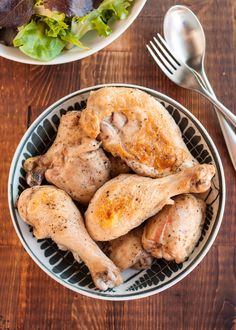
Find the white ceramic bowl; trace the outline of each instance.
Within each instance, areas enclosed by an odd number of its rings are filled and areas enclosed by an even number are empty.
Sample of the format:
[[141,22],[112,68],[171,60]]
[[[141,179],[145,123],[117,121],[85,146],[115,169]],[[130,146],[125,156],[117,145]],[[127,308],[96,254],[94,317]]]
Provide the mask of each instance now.
[[211,189],[203,196],[207,204],[206,217],[201,237],[194,251],[184,263],[178,264],[161,259],[155,260],[149,269],[140,271],[129,269],[123,272],[124,283],[119,287],[102,292],[95,288],[88,270],[84,264],[78,264],[74,259],[71,253],[59,250],[51,240],[36,240],[33,236],[28,225],[22,221],[15,206],[20,193],[26,188],[25,173],[22,167],[23,161],[29,157],[45,152],[54,140],[61,115],[67,111],[83,109],[86,105],[86,101],[90,92],[102,86],[97,86],[78,91],[65,97],[54,104],[46,110],[37,118],[24,135],[15,153],[10,170],[8,192],[9,206],[14,227],[25,249],[37,264],[50,276],[55,280],[74,291],[94,298],[113,300],[126,300],[144,297],[163,291],[181,280],[195,268],[207,253],[215,239],[220,226],[224,210],[225,200],[225,183],[224,174],[220,158],[214,143],[205,129],[201,124],[188,110],[172,99],[158,92],[139,86],[114,84],[111,86],[126,86],[140,89],[150,94],[160,101],[173,117],[182,132],[185,143],[193,155],[201,163],[213,163],[216,168],[216,174],[212,181]]
[[89,47],[89,50],[82,50],[76,47],[75,47],[70,50],[66,50],[62,52],[59,56],[52,60],[48,62],[44,62],[32,59],[24,54],[17,48],[5,46],[0,44],[0,56],[1,56],[14,61],[28,64],[41,65],[50,65],[61,64],[70,62],[82,59],[93,54],[102,49],[111,43],[121,35],[133,22],[139,14],[145,4],[147,0],[134,0],[134,3],[131,9],[129,16],[125,20],[115,21],[111,25],[113,31],[110,36],[106,37],[100,37],[94,32],[90,32],[85,35],[82,40],[87,47]]

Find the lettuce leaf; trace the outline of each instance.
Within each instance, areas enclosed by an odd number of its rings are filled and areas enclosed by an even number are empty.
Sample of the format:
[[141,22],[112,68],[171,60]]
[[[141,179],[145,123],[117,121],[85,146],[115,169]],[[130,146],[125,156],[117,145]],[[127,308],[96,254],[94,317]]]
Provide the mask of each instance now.
[[47,35],[46,30],[48,25],[41,21],[36,22],[32,21],[21,29],[13,40],[13,44],[15,47],[19,47],[20,50],[27,55],[35,59],[43,61],[49,61],[58,56],[61,52],[65,46],[66,42],[58,38],[52,37]]
[[122,20],[126,18],[129,13],[128,8],[130,7],[133,0],[104,0],[96,10],[94,10],[87,15],[83,17],[73,17],[71,25],[71,32],[80,40],[88,31],[95,30],[101,36],[106,36],[110,35],[112,31],[108,24],[109,20],[113,18],[117,20]]
[[67,43],[74,45],[80,48],[87,49],[89,49],[81,43],[70,31],[69,25],[64,21],[65,19],[65,14],[61,13],[54,13],[53,11],[49,17],[42,16],[41,15],[39,20],[45,23],[47,26],[45,30],[45,34],[48,36],[53,37],[57,37],[66,42]]
[[111,34],[112,30],[103,20],[101,17],[102,16],[99,16],[92,20],[93,27],[95,31],[96,30],[99,36],[103,36],[105,37]]
[[63,13],[68,17],[79,16],[81,17],[87,14],[98,7],[97,6],[103,0],[44,0],[43,4],[45,8],[49,10],[58,12]]
[[12,28],[13,27],[15,28],[20,26],[24,24],[30,20],[34,12],[34,1],[32,0],[0,0],[0,27],[8,27]]
[[39,21],[43,22],[46,24],[45,33],[48,36],[52,37],[65,36],[69,28],[68,24],[67,24],[64,22],[65,16],[64,14],[58,14],[56,13],[50,17],[40,16]]
[[128,8],[130,7],[133,0],[104,0],[101,4],[98,9],[101,12],[110,11],[112,12],[112,16],[117,20],[122,20],[126,18],[129,14]]
[[35,3],[36,8],[38,6],[42,6],[44,1],[45,0],[36,0]]
[[70,49],[69,45],[76,46],[82,49],[89,49],[89,48],[82,44],[74,35],[69,32],[67,32],[66,35],[61,36],[61,39],[67,42],[67,44],[66,48],[69,49]]

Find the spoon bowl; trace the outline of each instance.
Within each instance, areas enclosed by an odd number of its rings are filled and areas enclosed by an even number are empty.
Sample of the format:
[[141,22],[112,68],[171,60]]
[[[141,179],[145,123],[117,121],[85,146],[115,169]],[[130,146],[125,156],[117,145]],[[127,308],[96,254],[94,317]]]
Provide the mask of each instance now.
[[190,67],[198,71],[200,70],[203,64],[206,44],[204,31],[198,19],[191,10],[184,6],[177,5],[170,8],[167,13],[164,19],[164,36],[169,46],[175,54],[177,58],[181,59],[185,63]]

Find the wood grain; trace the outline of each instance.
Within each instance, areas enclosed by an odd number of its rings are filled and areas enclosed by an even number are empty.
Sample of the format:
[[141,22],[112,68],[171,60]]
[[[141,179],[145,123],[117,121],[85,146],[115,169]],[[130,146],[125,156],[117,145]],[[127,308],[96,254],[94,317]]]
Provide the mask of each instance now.
[[[180,2],[172,0],[148,0],[141,14],[127,31],[117,40],[103,50],[83,60],[68,64],[48,67],[30,66],[16,63],[0,58],[0,134],[1,138],[0,189],[1,220],[0,225],[0,330],[63,329],[95,330],[134,329],[147,330],[198,329],[202,330],[215,329],[236,329],[236,291],[235,274],[236,262],[235,258],[236,176],[229,159],[216,116],[212,110],[212,106],[202,96],[177,87],[160,72],[145,49],[145,44],[157,32],[162,32],[162,25],[164,14],[170,6]],[[27,127],[45,108],[63,96],[80,88],[108,82],[132,83],[149,87],[171,96],[193,112],[207,129],[216,144],[224,166],[227,188],[227,197],[224,218],[217,238],[210,251],[198,267],[182,281],[165,292],[140,300],[124,302],[109,302],[88,298],[68,290],[48,277],[31,259],[24,250],[17,237],[10,219],[7,201],[7,183],[9,167],[14,151]],[[235,0],[184,0],[180,3],[188,6],[197,14],[205,29],[207,42],[206,69],[216,93],[220,100],[235,113],[236,47]]]

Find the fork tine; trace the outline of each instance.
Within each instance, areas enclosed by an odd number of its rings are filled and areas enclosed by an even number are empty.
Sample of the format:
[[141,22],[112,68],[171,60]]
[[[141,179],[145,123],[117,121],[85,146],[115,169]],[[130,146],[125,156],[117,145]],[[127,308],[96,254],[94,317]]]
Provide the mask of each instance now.
[[[169,55],[171,59],[173,59],[175,63],[179,66],[181,66],[181,63],[173,56],[172,52],[169,47],[165,39],[158,33],[157,32],[157,36],[163,45],[164,46],[165,46],[167,52],[168,50],[168,55]],[[154,38],[155,40],[155,37]]]
[[146,46],[148,50],[152,56],[154,60],[163,72],[169,77],[173,74],[172,73],[169,69],[165,67],[156,55],[152,49],[149,45],[146,45]]
[[[170,66],[171,64],[176,71],[178,64],[173,60],[172,55],[171,57],[168,51],[161,43],[156,37],[153,37],[154,40],[158,47],[162,52],[165,57],[170,64]],[[159,37],[158,33],[157,36]]]
[[160,49],[157,48],[155,44],[151,41],[150,42],[151,46],[152,46],[162,63],[166,68],[169,72],[173,74],[174,70],[176,70],[176,67],[173,67],[166,59],[162,54]]

